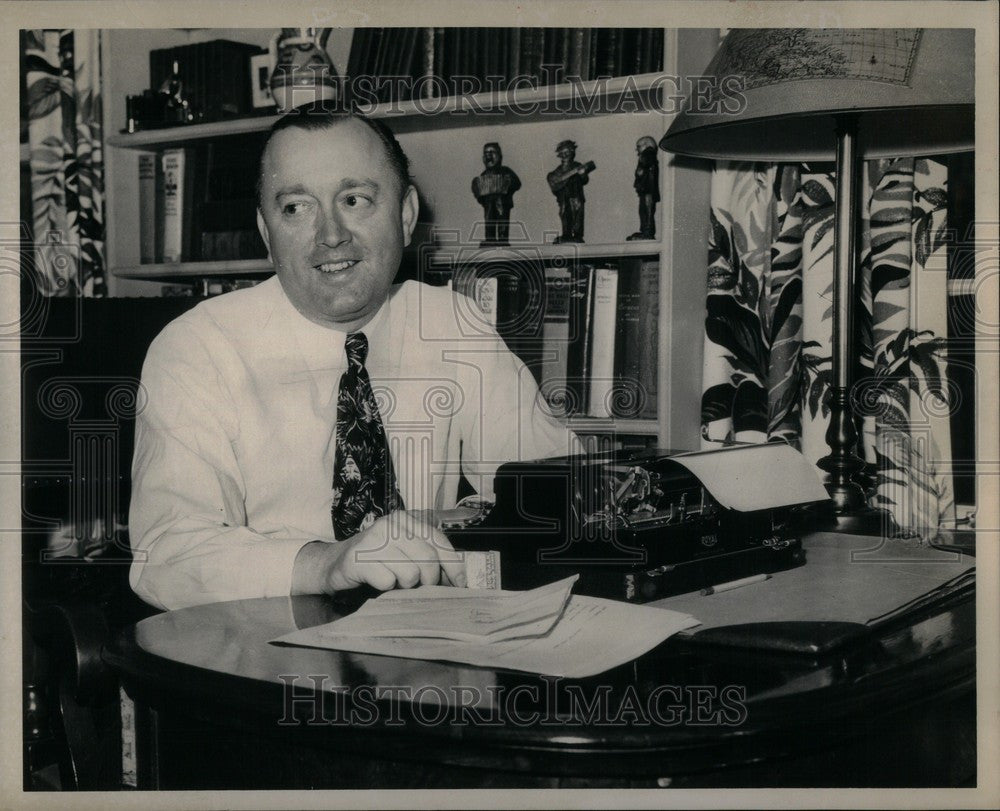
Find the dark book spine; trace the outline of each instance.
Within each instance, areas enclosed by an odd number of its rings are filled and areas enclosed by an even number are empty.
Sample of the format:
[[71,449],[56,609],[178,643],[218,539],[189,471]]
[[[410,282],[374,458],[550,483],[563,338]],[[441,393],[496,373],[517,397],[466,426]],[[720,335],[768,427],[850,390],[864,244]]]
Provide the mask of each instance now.
[[529,75],[540,81],[542,64],[546,61],[546,38],[548,29],[533,28],[532,47],[529,57]]
[[596,44],[596,59],[595,78],[614,76],[614,55],[618,29],[604,29],[595,30],[594,37]]
[[398,85],[394,83],[390,89],[391,95],[402,100],[409,100],[412,96],[413,80],[423,73],[423,63],[422,48],[417,46],[422,36],[422,29],[416,28],[402,29],[401,38],[401,56],[396,75],[408,79],[405,83]]
[[518,331],[521,307],[519,274],[515,270],[506,268],[494,274],[497,280],[496,301],[496,326],[497,330],[511,351],[520,357],[522,345]]
[[567,351],[570,325],[570,294],[571,274],[568,268],[561,266],[551,266],[545,269],[545,298],[542,322],[542,346],[544,359],[540,365],[539,385],[543,396],[556,416],[564,416],[566,412]]
[[631,70],[631,74],[640,74],[644,72],[649,44],[649,30],[645,28],[637,29],[636,38],[636,43]]
[[[436,27],[434,30],[434,73],[438,80],[446,79],[446,49],[445,45],[446,39],[446,33],[444,27]],[[441,81],[436,81],[430,88],[430,92],[435,96],[440,95],[444,92],[441,88]]]
[[641,264],[638,260],[629,260],[621,263],[618,285],[614,373],[616,393],[612,400],[612,415],[621,418],[636,418],[640,415],[644,402],[644,396],[640,391],[640,360],[642,353],[650,350],[642,333],[640,313],[642,305]]
[[453,79],[459,71],[459,59],[462,40],[461,29],[453,27],[445,28],[444,61],[443,76],[449,89],[449,95],[454,95],[455,91]]
[[569,49],[568,58],[566,65],[566,77],[583,78],[583,65],[584,31],[582,28],[573,28],[568,30]]
[[571,62],[572,40],[572,33],[573,29],[567,28],[559,28],[559,48],[557,61],[562,70],[561,71],[562,75],[560,81],[564,81],[566,74]]
[[642,418],[657,419],[657,400],[658,378],[657,373],[660,267],[658,261],[647,261],[642,263],[640,285],[640,335],[646,350],[640,355],[638,380],[645,394],[644,406],[640,414]]
[[589,80],[597,78],[597,41],[598,29],[589,29],[585,29],[584,46],[584,79]]
[[543,64],[547,66],[553,66],[558,64],[560,60],[561,40],[560,33],[563,29],[553,28],[545,28],[543,36]]
[[521,70],[522,54],[521,50],[522,42],[522,29],[518,28],[509,28],[507,31],[508,44],[507,49],[507,63],[505,66],[505,75],[507,79],[511,79],[520,74]]
[[651,29],[651,63],[649,67],[649,72],[662,72],[664,68],[664,29],[661,28]]
[[590,344],[590,325],[592,314],[592,298],[594,265],[580,265],[575,268],[571,282],[569,312],[569,332],[567,354],[567,379],[566,384],[568,395],[567,414],[586,414],[589,383]]
[[617,33],[614,42],[612,76],[623,76],[626,68],[624,68],[629,39],[628,34],[628,29],[615,29]]

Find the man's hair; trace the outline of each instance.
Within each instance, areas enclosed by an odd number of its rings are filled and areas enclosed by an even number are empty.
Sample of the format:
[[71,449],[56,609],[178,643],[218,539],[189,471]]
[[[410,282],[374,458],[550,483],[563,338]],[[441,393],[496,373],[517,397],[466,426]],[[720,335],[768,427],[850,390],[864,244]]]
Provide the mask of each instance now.
[[264,161],[269,144],[276,134],[284,130],[296,128],[308,131],[316,131],[330,129],[351,119],[360,121],[376,134],[383,146],[387,160],[400,185],[400,194],[403,195],[412,182],[409,172],[409,160],[392,131],[379,119],[370,119],[363,115],[348,109],[325,107],[321,104],[310,103],[293,109],[282,116],[271,126],[262,148],[258,165],[256,184],[257,206],[261,207],[264,178]]
[[498,142],[489,142],[484,144],[483,148],[484,154],[487,149],[494,149],[502,160],[502,150]]

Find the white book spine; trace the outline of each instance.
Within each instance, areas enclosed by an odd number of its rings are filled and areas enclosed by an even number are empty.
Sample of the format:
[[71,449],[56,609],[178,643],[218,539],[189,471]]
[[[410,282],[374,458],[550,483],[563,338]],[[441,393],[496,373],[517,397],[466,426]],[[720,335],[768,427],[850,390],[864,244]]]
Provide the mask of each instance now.
[[614,367],[618,271],[614,268],[596,268],[594,275],[593,315],[591,329],[591,370],[589,403],[591,417],[611,417],[609,406],[614,383]]
[[163,262],[180,262],[183,258],[183,213],[185,154],[183,149],[171,149],[164,151],[162,158],[164,181],[164,229]]

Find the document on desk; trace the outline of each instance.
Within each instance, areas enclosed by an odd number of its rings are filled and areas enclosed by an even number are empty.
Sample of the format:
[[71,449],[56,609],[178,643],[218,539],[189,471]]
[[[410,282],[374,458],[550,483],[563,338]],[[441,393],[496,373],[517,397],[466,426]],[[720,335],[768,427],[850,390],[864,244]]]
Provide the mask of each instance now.
[[485,591],[439,586],[390,591],[368,601],[352,614],[325,626],[324,634],[331,637],[395,637],[444,639],[467,642],[495,642],[527,636],[538,636],[549,631],[562,614],[578,575],[573,576],[529,591],[519,592],[497,590]]
[[[380,604],[365,619],[346,625],[356,614],[328,624],[300,630],[276,639],[274,643],[419,659],[438,660],[572,678],[591,677],[636,658],[679,631],[695,626],[698,622],[688,614],[603,599],[568,594],[575,577],[527,592],[495,591],[489,593],[437,586],[389,592],[366,604]],[[407,607],[413,607],[420,620],[410,627],[427,626],[426,602],[454,605],[455,619],[449,619],[441,631],[422,628],[419,635],[383,635],[400,626]],[[548,613],[557,596],[568,595],[554,621]],[[493,629],[477,636],[469,630],[470,616],[473,626]],[[514,605],[497,604],[497,598],[510,600]],[[375,633],[362,633],[368,623]],[[480,616],[489,620],[479,623]]]

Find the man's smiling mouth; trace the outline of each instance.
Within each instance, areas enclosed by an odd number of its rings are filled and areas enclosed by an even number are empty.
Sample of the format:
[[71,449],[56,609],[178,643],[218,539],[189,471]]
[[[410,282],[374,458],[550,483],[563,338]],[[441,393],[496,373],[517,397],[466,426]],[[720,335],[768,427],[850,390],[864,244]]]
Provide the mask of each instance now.
[[325,273],[333,273],[346,270],[358,263],[357,260],[345,260],[345,261],[330,263],[324,263],[316,266],[317,269]]

